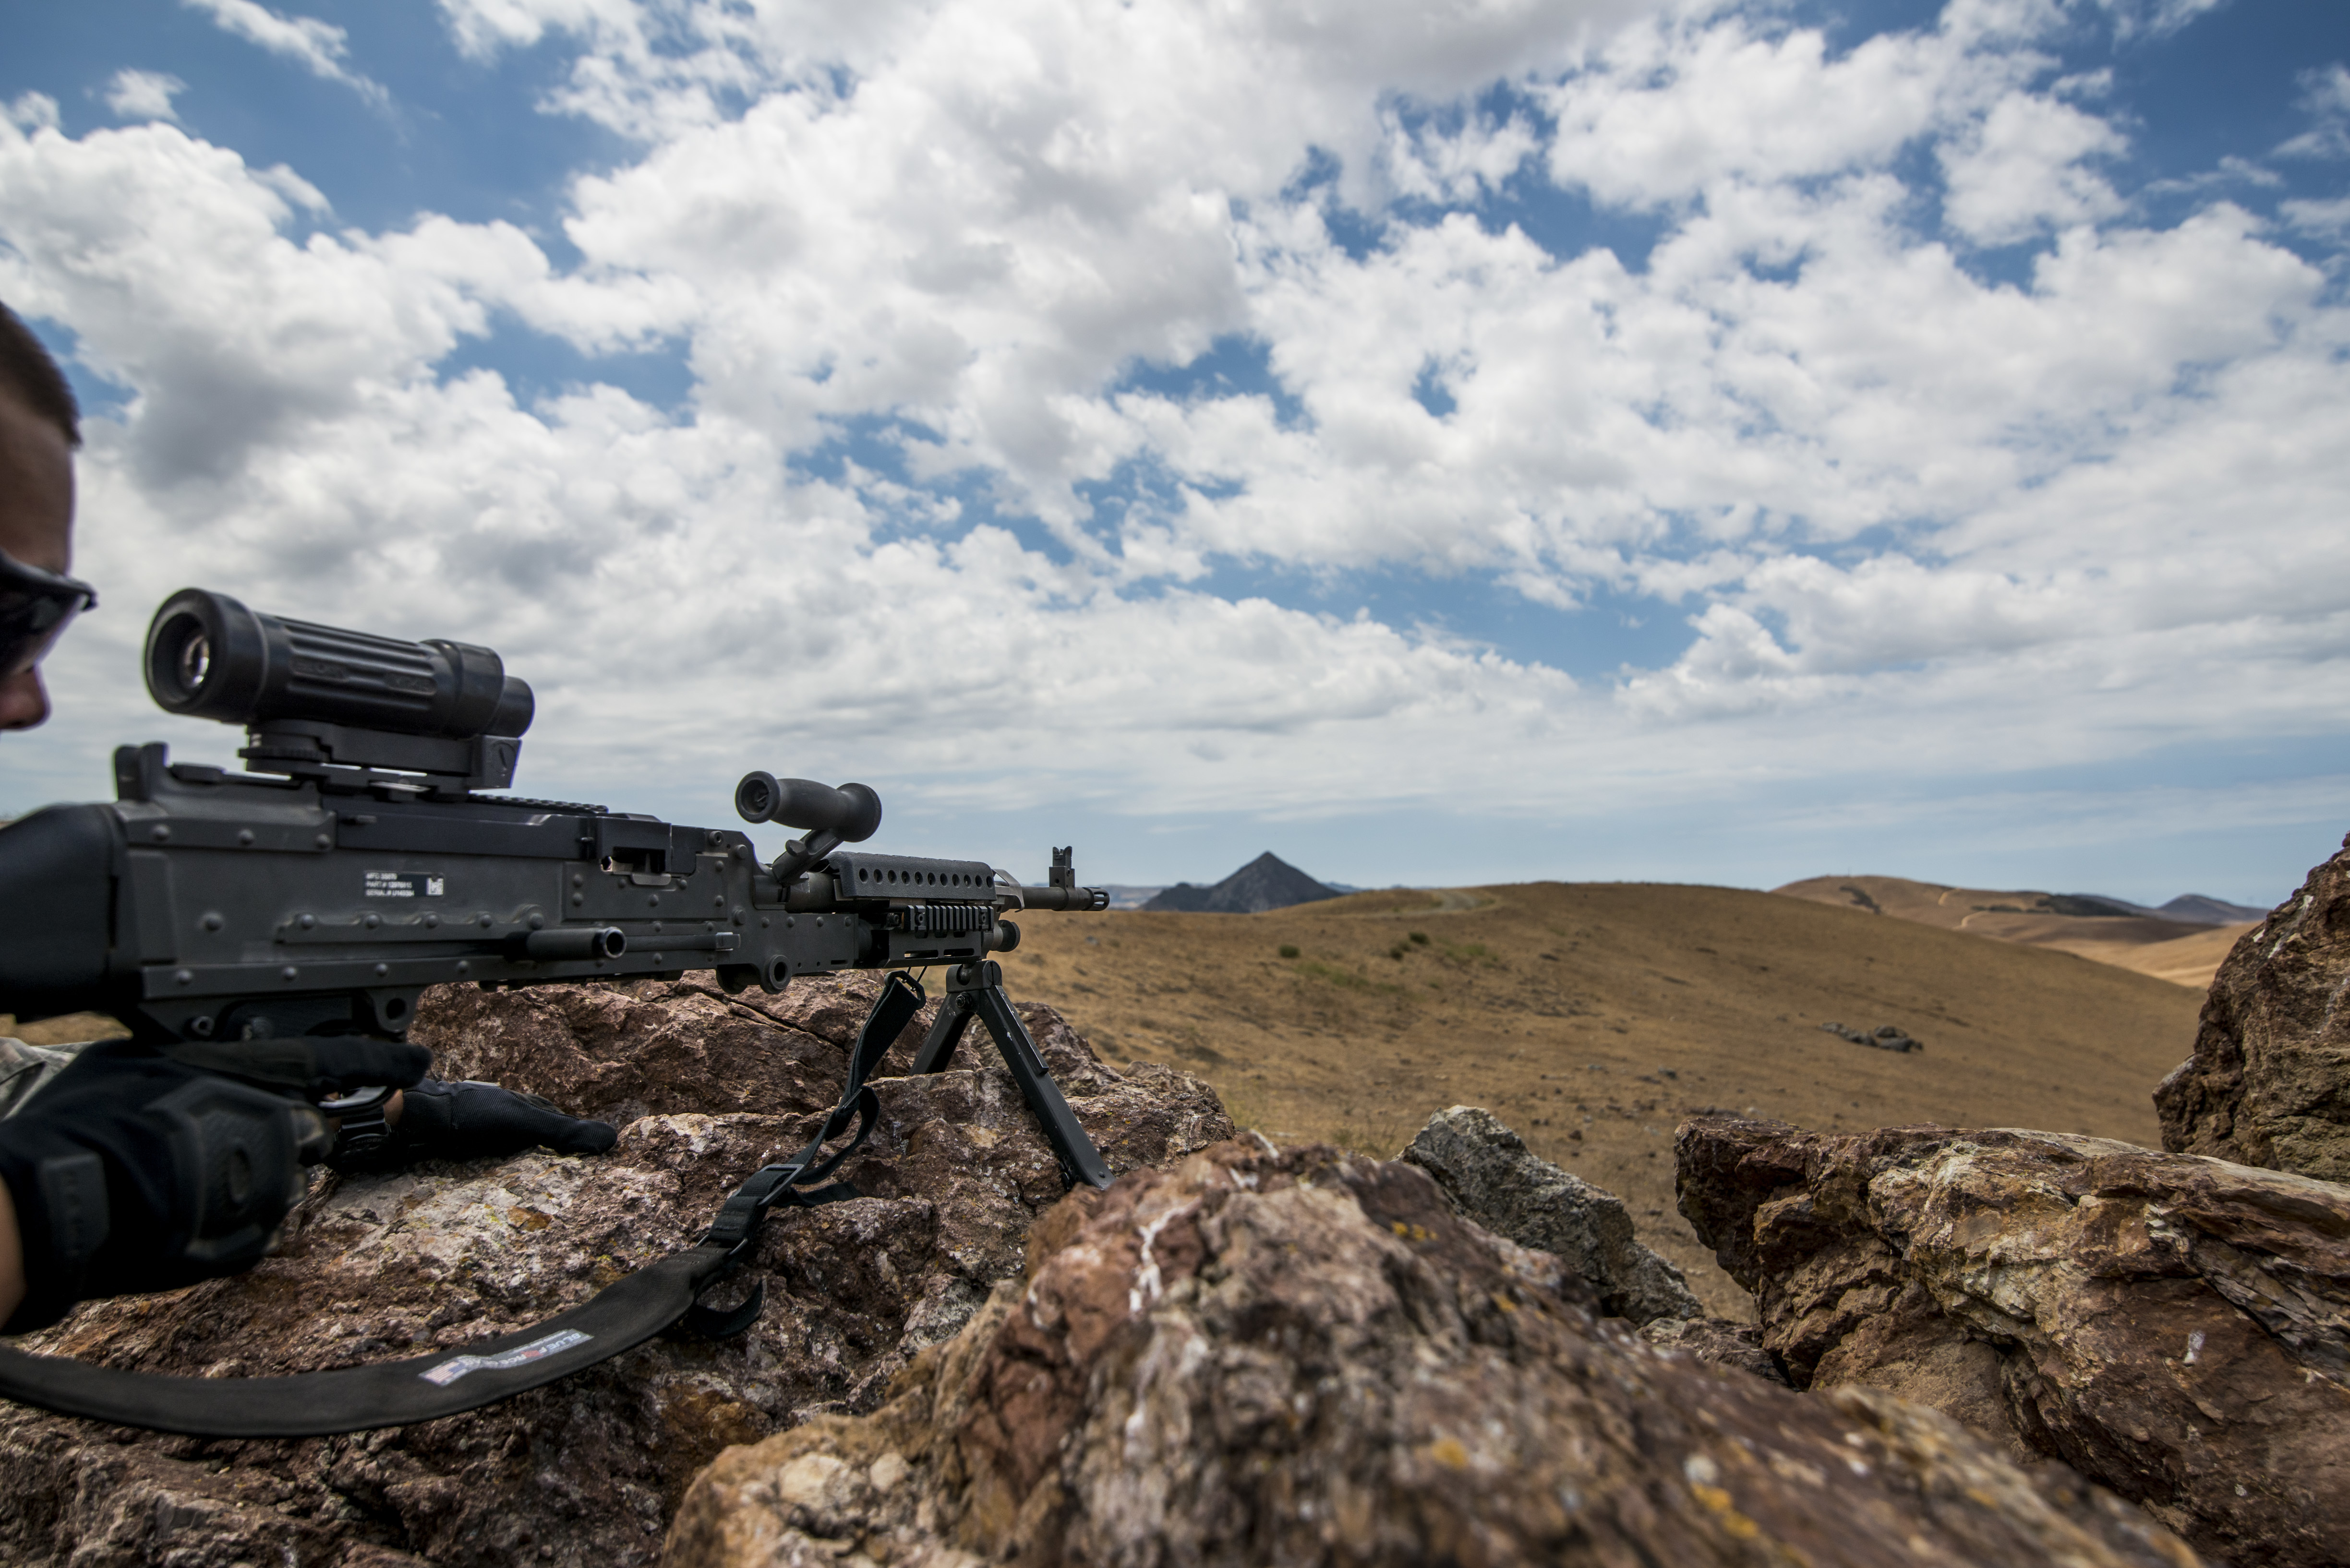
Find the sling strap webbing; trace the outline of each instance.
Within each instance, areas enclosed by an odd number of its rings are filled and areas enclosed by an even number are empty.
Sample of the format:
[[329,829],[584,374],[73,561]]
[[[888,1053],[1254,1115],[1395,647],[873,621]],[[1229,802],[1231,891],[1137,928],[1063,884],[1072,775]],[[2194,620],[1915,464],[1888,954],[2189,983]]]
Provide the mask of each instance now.
[[546,1384],[639,1345],[680,1320],[727,1262],[723,1250],[700,1246],[660,1260],[621,1279],[582,1305],[524,1330],[430,1355],[362,1366],[279,1376],[198,1377],[128,1371],[0,1348],[0,1395],[52,1411],[167,1432],[209,1437],[295,1438],[344,1433],[421,1421],[468,1411]]
[[[736,1308],[721,1310],[697,1305],[699,1297],[751,1252],[767,1212],[781,1205],[816,1205],[858,1196],[846,1182],[801,1192],[828,1176],[869,1136],[879,1113],[878,1100],[865,1081],[925,1000],[919,985],[893,971],[859,1033],[841,1099],[809,1146],[790,1162],[763,1168],[731,1195],[699,1243],[620,1278],[587,1303],[527,1328],[433,1355],[361,1366],[275,1376],[202,1377],[129,1371],[0,1347],[0,1397],[64,1414],[178,1434],[228,1438],[296,1438],[341,1434],[443,1417],[484,1407],[623,1354],[680,1324],[717,1338],[741,1332],[756,1318],[764,1300],[764,1282]],[[822,1146],[848,1128],[855,1119],[851,1141],[827,1157]]]

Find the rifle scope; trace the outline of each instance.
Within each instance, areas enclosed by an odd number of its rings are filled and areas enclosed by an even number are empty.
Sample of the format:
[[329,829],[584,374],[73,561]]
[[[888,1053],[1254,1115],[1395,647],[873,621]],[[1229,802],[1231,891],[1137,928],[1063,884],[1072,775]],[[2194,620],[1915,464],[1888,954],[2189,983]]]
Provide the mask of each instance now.
[[744,775],[735,790],[735,809],[744,820],[754,823],[769,821],[801,829],[833,832],[841,842],[862,842],[878,830],[883,814],[878,794],[866,784],[852,783],[835,788],[805,779],[780,779],[760,770]]
[[224,595],[190,587],[169,597],[157,612],[147,636],[143,670],[151,695],[167,711],[253,727],[283,719],[324,722],[409,735],[463,740],[486,735],[519,737],[532,722],[536,704],[527,682],[504,674],[499,655],[488,649],[441,639],[410,642],[262,614]]

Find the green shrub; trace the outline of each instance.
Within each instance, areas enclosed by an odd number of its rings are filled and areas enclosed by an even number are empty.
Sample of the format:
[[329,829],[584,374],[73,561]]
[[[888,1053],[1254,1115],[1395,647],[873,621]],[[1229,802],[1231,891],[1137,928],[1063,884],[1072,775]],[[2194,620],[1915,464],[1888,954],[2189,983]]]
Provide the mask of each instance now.
[[1300,950],[1297,946],[1290,944],[1282,944],[1278,950],[1279,956],[1284,959],[1293,960],[1300,957]]
[[1430,939],[1426,933],[1418,931],[1409,932],[1409,939],[1411,943],[1420,945],[1428,945]]

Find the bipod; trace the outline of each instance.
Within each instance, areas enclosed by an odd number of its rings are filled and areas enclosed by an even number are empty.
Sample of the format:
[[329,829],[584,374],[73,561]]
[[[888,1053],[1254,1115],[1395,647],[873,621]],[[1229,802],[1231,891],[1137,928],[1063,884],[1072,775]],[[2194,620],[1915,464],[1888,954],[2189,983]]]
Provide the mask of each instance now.
[[1100,1155],[1059,1090],[1035,1044],[1003,992],[1001,964],[992,960],[957,965],[948,971],[947,991],[936,1020],[913,1064],[915,1075],[945,1071],[974,1015],[991,1034],[1055,1154],[1066,1186],[1073,1188],[1081,1181],[1097,1189],[1110,1186],[1112,1177]]
[[[889,973],[852,1046],[842,1096],[809,1144],[790,1160],[759,1169],[727,1199],[698,1246],[723,1253],[724,1268],[705,1277],[704,1291],[748,1258],[769,1212],[777,1207],[817,1205],[860,1196],[845,1179],[820,1186],[862,1145],[879,1121],[880,1106],[868,1080],[927,999],[920,985],[901,971]],[[1055,1155],[1065,1184],[1107,1188],[1113,1179],[1099,1153],[1072,1112],[1003,988],[1001,964],[987,961],[951,967],[937,1020],[912,1064],[916,1075],[945,1071],[974,1015],[993,1036]],[[764,1308],[764,1281],[732,1309],[695,1303],[682,1316],[683,1326],[712,1339],[731,1337],[746,1330]],[[827,1153],[825,1145],[846,1134],[847,1141]]]

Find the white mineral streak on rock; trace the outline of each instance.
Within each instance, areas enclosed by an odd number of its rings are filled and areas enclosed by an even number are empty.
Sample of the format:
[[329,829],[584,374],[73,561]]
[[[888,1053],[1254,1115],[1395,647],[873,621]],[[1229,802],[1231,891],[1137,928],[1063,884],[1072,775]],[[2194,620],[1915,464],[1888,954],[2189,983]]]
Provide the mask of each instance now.
[[[774,1216],[739,1287],[766,1280],[767,1308],[745,1335],[720,1345],[667,1336],[552,1387],[458,1418],[350,1438],[238,1444],[227,1467],[186,1439],[124,1434],[0,1404],[0,1562],[34,1568],[172,1562],[201,1568],[255,1563],[359,1568],[546,1562],[556,1568],[649,1568],[671,1510],[696,1470],[722,1449],[832,1412],[870,1409],[919,1352],[951,1338],[1020,1267],[1029,1225],[1064,1196],[1055,1161],[994,1054],[973,1053],[958,1071],[876,1083],[885,1123],[841,1171],[870,1197]],[[538,1323],[692,1239],[735,1183],[805,1144],[839,1096],[844,1059],[878,981],[860,975],[797,981],[785,996],[727,1000],[703,980],[484,993],[468,988],[428,992],[415,1030],[443,1077],[491,1079],[623,1126],[616,1148],[594,1159],[533,1154],[325,1183],[300,1210],[286,1247],[246,1275],[167,1295],[88,1304],[26,1348],[170,1373],[267,1375],[416,1355]],[[1111,1075],[1048,1009],[1021,1013],[1113,1172],[1179,1158],[1232,1131],[1207,1086],[1169,1068]],[[816,1511],[853,1512],[903,1459],[864,1454],[827,1485]],[[899,1071],[929,1019],[892,1050]],[[971,1560],[942,1548],[935,1568]]]
[[[1587,1289],[1554,1265],[1548,1291],[1529,1281],[1523,1253],[1468,1221],[1419,1170],[1305,1148],[1271,1157],[1238,1139],[1166,1169],[1134,1174],[1040,1233],[1053,1240],[1030,1256],[1024,1293],[1059,1302],[1047,1314],[983,1310],[954,1342],[910,1369],[899,1398],[868,1418],[824,1419],[723,1455],[698,1478],[668,1542],[667,1568],[761,1568],[856,1560],[925,1565],[978,1558],[1078,1563],[1652,1562],[1710,1568],[1762,1561],[2192,1568],[2192,1555],[2108,1495],[2025,1476],[1948,1419],[1866,1390],[1822,1400],[1650,1351],[1618,1321],[1595,1318]],[[866,1467],[884,1450],[905,1456],[909,1487],[829,1519],[778,1506],[772,1478],[812,1453]],[[1193,1204],[1198,1246],[1154,1231],[1161,1294],[1144,1319],[1128,1314],[1145,1230]]]
[[1161,1293],[1160,1271],[1152,1251],[1156,1240],[1168,1224],[1183,1215],[1196,1210],[1196,1206],[1185,1205],[1161,1213],[1149,1220],[1138,1231],[1139,1259],[1128,1293],[1128,1309],[1131,1315],[1140,1315],[1145,1307],[1143,1293],[1147,1289],[1151,1302],[1156,1302]]
[[2229,1561],[2328,1568],[2345,1560],[2350,1534],[2350,1187],[2199,1156],[2158,1153],[2109,1140],[2038,1132],[1898,1128],[1849,1137],[1724,1117],[1689,1123],[1679,1137],[1681,1207],[1733,1275],[1758,1293],[1763,1340],[1800,1387],[1868,1386],[1934,1404],[2007,1440],[2015,1452],[2056,1458],[2140,1502],[2198,1546]]

